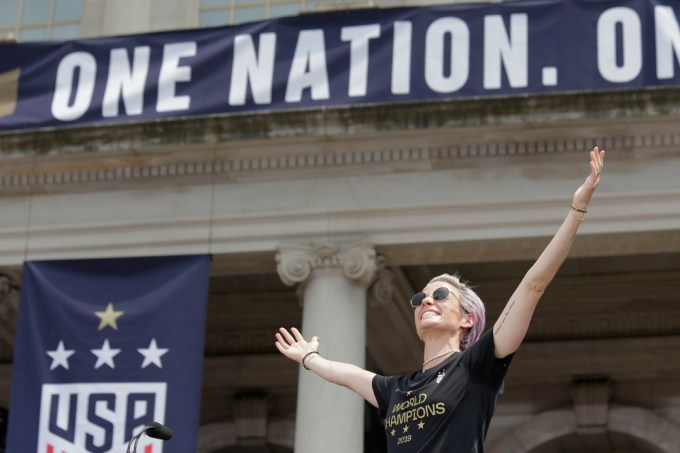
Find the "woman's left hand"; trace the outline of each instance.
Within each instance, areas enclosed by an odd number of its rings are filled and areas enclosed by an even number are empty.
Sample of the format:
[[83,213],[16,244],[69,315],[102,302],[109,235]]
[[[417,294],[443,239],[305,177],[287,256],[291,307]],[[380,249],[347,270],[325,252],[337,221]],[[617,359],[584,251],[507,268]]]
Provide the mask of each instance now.
[[590,153],[590,173],[581,187],[578,188],[573,197],[572,206],[577,209],[585,211],[596,188],[600,181],[600,177],[604,167],[604,163],[605,151],[595,147]]

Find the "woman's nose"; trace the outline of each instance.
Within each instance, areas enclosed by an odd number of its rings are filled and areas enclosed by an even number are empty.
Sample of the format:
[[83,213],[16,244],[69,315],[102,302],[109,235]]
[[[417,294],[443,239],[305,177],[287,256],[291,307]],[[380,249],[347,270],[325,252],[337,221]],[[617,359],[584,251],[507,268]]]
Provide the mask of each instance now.
[[422,302],[422,305],[432,305],[435,303],[433,298],[432,295],[429,295],[424,298]]

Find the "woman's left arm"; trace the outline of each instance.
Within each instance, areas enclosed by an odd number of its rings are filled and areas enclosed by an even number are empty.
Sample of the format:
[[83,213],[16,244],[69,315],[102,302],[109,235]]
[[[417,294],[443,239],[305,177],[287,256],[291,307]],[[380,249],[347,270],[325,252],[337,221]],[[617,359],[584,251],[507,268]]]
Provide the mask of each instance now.
[[584,183],[574,194],[571,207],[564,221],[546,248],[534,264],[529,270],[511,297],[495,324],[493,330],[496,356],[500,358],[505,357],[518,349],[525,336],[535,308],[543,293],[568,255],[578,228],[584,216],[591,198],[600,180],[600,174],[603,168],[605,152],[595,147],[590,153],[590,173]]

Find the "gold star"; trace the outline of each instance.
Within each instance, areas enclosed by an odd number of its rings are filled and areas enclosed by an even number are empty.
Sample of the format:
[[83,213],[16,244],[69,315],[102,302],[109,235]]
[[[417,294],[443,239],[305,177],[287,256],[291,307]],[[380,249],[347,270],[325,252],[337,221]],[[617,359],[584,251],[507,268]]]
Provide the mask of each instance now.
[[405,425],[403,429],[403,432],[406,433],[407,433],[409,429],[408,425]]
[[117,328],[116,319],[125,313],[122,311],[114,311],[112,303],[109,303],[105,311],[94,311],[95,315],[100,318],[100,322],[97,330],[102,330],[106,327],[109,326],[116,330]]
[[418,423],[418,429],[423,429],[424,427],[424,422],[422,421]]
[[394,436],[396,432],[395,429],[392,429],[390,433],[391,433],[392,436]]

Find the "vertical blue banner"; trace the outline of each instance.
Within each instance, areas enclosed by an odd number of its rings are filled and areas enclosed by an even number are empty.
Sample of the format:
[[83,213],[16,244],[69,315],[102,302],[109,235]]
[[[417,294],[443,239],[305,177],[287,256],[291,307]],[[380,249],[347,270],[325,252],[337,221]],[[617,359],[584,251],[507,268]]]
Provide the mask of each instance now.
[[129,439],[148,423],[154,421],[170,426],[174,433],[173,438],[165,442],[145,436],[140,440],[137,451],[141,453],[183,453],[195,451],[199,419],[210,256],[185,256],[148,258],[29,262],[23,267],[19,313],[15,346],[7,449],[11,452],[40,453],[125,452]]

